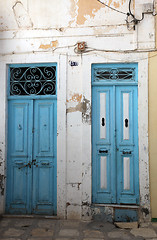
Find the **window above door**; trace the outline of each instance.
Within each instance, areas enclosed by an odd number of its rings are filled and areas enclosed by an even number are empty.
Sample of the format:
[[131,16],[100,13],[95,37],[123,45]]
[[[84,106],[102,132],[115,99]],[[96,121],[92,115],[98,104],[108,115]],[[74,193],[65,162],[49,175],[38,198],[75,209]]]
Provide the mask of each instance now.
[[92,67],[92,84],[104,84],[108,83],[115,84],[124,83],[128,84],[132,83],[133,84],[137,83],[137,65],[136,63],[126,64],[120,64],[116,63],[118,64],[93,64]]
[[51,63],[53,64],[39,64],[17,65],[10,65],[9,68],[9,80],[10,78],[9,85],[9,96],[25,96],[36,95],[40,96],[51,95],[56,95],[56,77],[57,79],[56,73],[57,75],[56,68],[56,64]]

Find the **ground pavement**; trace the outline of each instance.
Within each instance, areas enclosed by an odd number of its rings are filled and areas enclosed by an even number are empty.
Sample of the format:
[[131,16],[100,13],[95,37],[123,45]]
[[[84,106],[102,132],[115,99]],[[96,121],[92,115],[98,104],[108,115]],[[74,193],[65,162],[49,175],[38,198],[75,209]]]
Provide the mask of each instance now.
[[[70,220],[61,220],[42,218],[14,218],[9,217],[5,218],[0,218],[0,240],[135,240],[133,239],[140,240],[144,240],[142,239],[149,240],[157,240],[157,223],[143,224],[143,227],[138,228],[136,223],[130,225],[130,223],[123,224],[123,226],[115,226],[115,224],[98,221],[93,221],[89,222]],[[124,229],[125,226],[128,229]]]

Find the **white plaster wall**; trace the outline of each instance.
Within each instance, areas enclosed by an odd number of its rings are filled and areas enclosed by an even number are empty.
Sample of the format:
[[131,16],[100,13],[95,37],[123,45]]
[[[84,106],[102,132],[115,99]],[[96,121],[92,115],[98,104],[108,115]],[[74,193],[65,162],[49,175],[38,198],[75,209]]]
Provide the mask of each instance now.
[[[1,85],[0,90],[0,178],[0,193],[3,193],[3,179],[5,175],[7,143],[7,101],[6,94],[7,72],[7,64],[14,63],[28,63],[57,62],[58,69],[57,128],[57,206],[58,216],[72,218],[82,218],[87,220],[91,218],[91,167],[92,163],[91,156],[91,121],[90,117],[91,111],[91,64],[94,63],[122,62],[120,63],[134,62],[138,62],[139,116],[139,155],[140,177],[140,192],[141,208],[150,208],[149,191],[148,137],[148,58],[147,53],[137,53],[138,50],[147,52],[155,47],[155,42],[154,17],[150,14],[146,15],[143,21],[136,26],[135,30],[128,31],[125,22],[125,15],[114,12],[102,6],[98,11],[95,9],[92,14],[84,13],[83,17],[85,20],[83,24],[78,24],[79,5],[79,1],[69,0],[59,2],[55,0],[48,1],[26,0],[22,0],[20,4],[12,0],[0,1],[0,81]],[[80,55],[75,53],[74,50],[78,41],[86,41],[89,52]],[[141,18],[142,1],[135,0],[135,13],[137,17]],[[5,195],[1,194],[0,209],[0,213],[4,213],[5,199]],[[120,5],[119,10],[128,12],[128,1],[123,1],[124,4]],[[73,60],[79,64],[73,67],[68,63]],[[140,215],[144,222],[145,216]],[[74,7],[71,3],[75,3]]]

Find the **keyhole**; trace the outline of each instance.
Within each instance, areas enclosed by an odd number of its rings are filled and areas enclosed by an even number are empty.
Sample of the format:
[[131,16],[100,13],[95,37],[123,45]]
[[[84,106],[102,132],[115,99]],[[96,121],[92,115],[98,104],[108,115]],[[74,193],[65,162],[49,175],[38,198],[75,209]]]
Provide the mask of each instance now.
[[19,123],[18,128],[20,130],[22,130],[22,127]]
[[105,126],[105,120],[106,119],[102,118],[102,126]]
[[128,119],[125,119],[125,126],[127,129],[128,125],[128,121],[129,123]]

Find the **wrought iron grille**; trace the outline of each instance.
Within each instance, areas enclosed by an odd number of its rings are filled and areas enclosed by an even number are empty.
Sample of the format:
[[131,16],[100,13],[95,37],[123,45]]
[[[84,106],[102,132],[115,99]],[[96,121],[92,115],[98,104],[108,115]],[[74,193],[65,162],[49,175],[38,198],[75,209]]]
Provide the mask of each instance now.
[[39,95],[55,95],[56,93],[56,66],[44,66],[36,67],[32,66],[34,67],[11,67],[10,70],[10,95],[32,95],[30,94]]
[[105,68],[100,69],[102,68],[98,68],[96,69],[95,69],[94,73],[94,77],[95,81],[101,80],[110,81],[114,80],[115,81],[125,80],[128,81],[135,81],[135,69],[133,68],[107,68],[103,69]]

